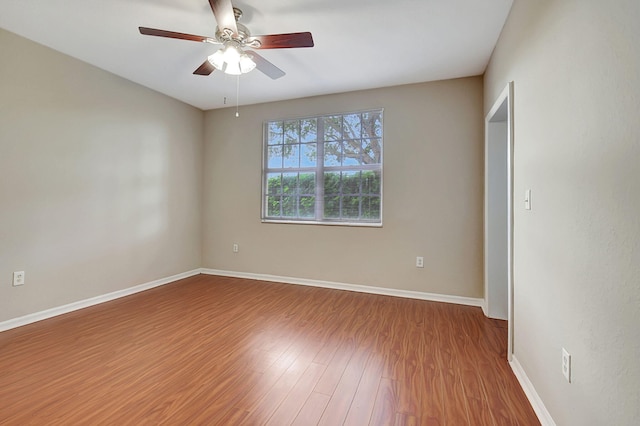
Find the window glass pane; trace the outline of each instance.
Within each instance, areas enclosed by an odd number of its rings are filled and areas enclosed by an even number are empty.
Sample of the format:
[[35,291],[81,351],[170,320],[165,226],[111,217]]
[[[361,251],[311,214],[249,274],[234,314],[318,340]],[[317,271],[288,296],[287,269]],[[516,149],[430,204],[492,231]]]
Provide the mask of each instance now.
[[315,167],[317,163],[317,145],[314,143],[301,144],[301,158],[300,156],[301,163],[301,167]]
[[374,112],[366,112],[362,114],[362,137],[373,137],[382,138],[382,119],[381,114],[378,110]]
[[284,144],[295,144],[299,143],[299,133],[298,135],[299,124],[298,120],[293,120],[289,121],[284,121]]
[[269,173],[267,176],[267,194],[272,195],[281,194],[282,190],[281,185],[281,173]]
[[328,195],[333,195],[340,194],[340,172],[325,172],[324,177],[324,193]]
[[267,215],[271,217],[278,217],[281,215],[280,212],[280,196],[271,196],[267,197]]
[[342,194],[360,194],[360,171],[354,172],[342,172],[342,186],[341,190]]
[[300,145],[284,145],[284,151],[283,158],[284,156],[283,167],[286,168],[296,168],[300,166],[299,155],[300,149]]
[[296,194],[298,186],[298,173],[283,173],[282,182],[282,194]]
[[369,219],[380,219],[380,197],[364,196],[366,197],[362,197],[362,218]]
[[268,149],[268,168],[282,168],[282,153],[283,151],[282,146],[270,146]]
[[324,144],[324,165],[329,167],[334,166],[340,166],[342,154],[341,156],[341,146],[340,142],[329,142]]
[[314,119],[309,119],[301,120],[300,125],[300,138],[302,142],[317,142],[317,119],[313,118]]
[[361,139],[361,127],[360,114],[349,114],[343,116],[343,131],[344,139]]
[[360,203],[360,196],[343,196],[342,199],[342,218],[356,219],[359,217]]
[[361,140],[350,140],[343,143],[343,166],[361,165]]
[[296,197],[294,196],[282,196],[282,217],[297,217],[297,212]]
[[270,122],[268,125],[268,145],[281,144],[283,143],[283,122]]
[[363,164],[381,164],[381,143],[380,139],[363,139]]
[[323,117],[324,123],[324,141],[337,141],[342,139],[342,116],[337,116]]
[[[263,181],[263,214],[266,219],[308,220],[321,221],[326,220],[352,223],[361,221],[372,223],[381,222],[382,163],[383,137],[382,110],[369,111],[266,122],[264,129],[263,150],[265,159]],[[324,207],[318,212],[316,201],[322,201]]]
[[298,185],[299,193],[305,195],[314,195],[316,190],[315,179],[315,173],[301,173],[299,176],[299,183]]
[[340,218],[340,196],[325,196],[324,201],[324,217],[331,219]]
[[362,174],[362,193],[365,194],[379,195],[381,186],[381,173],[378,171],[364,171]]
[[299,200],[299,216],[306,218],[311,218],[315,217],[315,196],[301,196]]

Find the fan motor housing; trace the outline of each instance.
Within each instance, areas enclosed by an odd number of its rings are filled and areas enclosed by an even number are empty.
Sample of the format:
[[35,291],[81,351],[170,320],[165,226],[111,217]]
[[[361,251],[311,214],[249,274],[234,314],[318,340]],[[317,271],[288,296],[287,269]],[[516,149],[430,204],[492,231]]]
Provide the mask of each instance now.
[[218,26],[216,29],[215,37],[219,42],[223,43],[226,41],[234,40],[242,44],[245,40],[249,38],[251,34],[248,28],[244,25],[239,23],[239,19],[244,15],[241,9],[233,7],[234,16],[236,21],[237,31],[237,37],[233,37],[233,35],[223,29],[221,30]]
[[237,41],[241,43],[250,37],[251,34],[248,28],[242,24],[237,23],[237,37],[233,37],[232,34],[228,33],[224,31],[221,31],[219,27],[216,27],[215,37],[218,42],[223,43],[226,41],[233,40]]

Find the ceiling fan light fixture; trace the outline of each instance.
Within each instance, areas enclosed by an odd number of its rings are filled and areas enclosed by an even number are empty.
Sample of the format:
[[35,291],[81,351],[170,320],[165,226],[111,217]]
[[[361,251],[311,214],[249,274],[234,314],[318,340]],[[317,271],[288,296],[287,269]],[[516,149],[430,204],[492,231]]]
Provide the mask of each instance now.
[[232,44],[228,44],[224,48],[220,49],[208,57],[208,61],[217,69],[231,75],[240,75],[252,71],[256,66],[256,64],[251,57],[240,48]]

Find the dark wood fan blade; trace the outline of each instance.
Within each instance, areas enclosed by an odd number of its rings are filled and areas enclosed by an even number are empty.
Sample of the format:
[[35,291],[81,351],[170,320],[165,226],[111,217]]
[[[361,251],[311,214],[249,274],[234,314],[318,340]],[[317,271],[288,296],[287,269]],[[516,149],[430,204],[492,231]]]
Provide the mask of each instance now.
[[214,70],[215,72],[215,68],[208,60],[204,60],[206,61],[198,67],[193,73],[193,74],[206,76],[210,75]]
[[263,73],[272,79],[277,79],[283,77],[286,73],[256,52],[252,51],[248,53],[256,64],[256,68]]
[[209,0],[209,2],[216,20],[219,30],[222,31],[225,29],[228,29],[232,31],[233,36],[237,36],[238,33],[235,16],[232,4],[230,0]]
[[216,41],[210,38],[202,36],[182,33],[163,30],[144,27],[139,27],[140,33],[144,35],[157,36],[171,38],[193,41],[204,42],[210,41],[211,42]]
[[298,33],[277,34],[269,35],[259,35],[250,37],[246,43],[248,44],[255,40],[259,41],[261,45],[259,47],[252,45],[251,48],[270,49],[290,48],[313,47],[314,44],[311,32],[300,32]]

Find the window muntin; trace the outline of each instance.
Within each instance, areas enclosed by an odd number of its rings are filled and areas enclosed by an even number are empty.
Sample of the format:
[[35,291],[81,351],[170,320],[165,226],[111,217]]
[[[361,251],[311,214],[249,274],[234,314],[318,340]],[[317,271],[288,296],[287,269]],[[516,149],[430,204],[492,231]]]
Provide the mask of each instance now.
[[264,125],[264,150],[262,221],[380,225],[382,221],[382,172],[383,118],[381,109],[367,111],[283,120],[267,121]]

